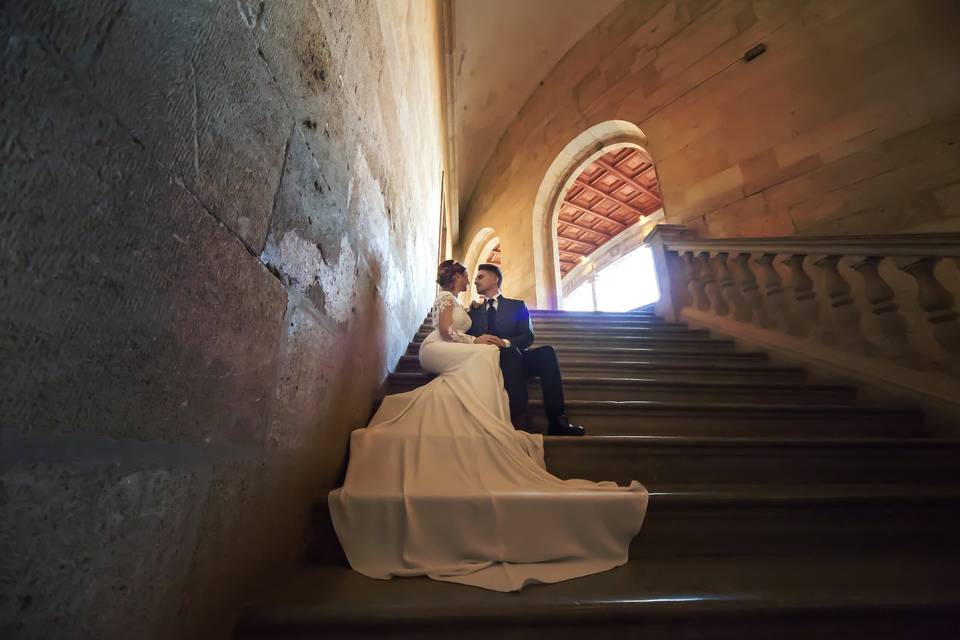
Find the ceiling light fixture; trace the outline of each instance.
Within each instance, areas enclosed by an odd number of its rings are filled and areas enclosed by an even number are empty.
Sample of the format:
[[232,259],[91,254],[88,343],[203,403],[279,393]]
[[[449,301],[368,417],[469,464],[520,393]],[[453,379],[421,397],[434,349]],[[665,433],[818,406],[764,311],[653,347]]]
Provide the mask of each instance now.
[[744,62],[749,62],[753,60],[761,55],[766,52],[767,48],[764,43],[760,43],[748,50],[743,56]]

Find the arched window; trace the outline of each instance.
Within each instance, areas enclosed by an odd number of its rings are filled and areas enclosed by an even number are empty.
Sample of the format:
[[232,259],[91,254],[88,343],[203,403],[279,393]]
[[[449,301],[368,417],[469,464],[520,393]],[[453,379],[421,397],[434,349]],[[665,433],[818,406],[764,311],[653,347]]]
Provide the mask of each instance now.
[[565,280],[580,263],[596,252],[611,245],[629,243],[636,247],[643,239],[630,228],[649,222],[651,217],[662,210],[662,199],[655,166],[651,157],[642,147],[627,146],[613,149],[587,163],[566,190],[558,205],[556,225],[561,281]]
[[643,237],[655,224],[664,220],[664,211],[654,161],[645,147],[646,139],[638,127],[626,121],[608,121],[591,127],[569,143],[555,159],[541,183],[534,207],[534,257],[537,306],[543,308],[559,308],[565,295],[571,295],[587,274],[586,263],[605,254],[605,258],[591,267],[599,272],[600,267],[640,245]]
[[656,302],[660,296],[652,252],[647,246],[639,246],[613,260],[598,270],[589,272],[569,294],[564,296],[562,309],[572,311],[597,311],[620,312],[629,311]]

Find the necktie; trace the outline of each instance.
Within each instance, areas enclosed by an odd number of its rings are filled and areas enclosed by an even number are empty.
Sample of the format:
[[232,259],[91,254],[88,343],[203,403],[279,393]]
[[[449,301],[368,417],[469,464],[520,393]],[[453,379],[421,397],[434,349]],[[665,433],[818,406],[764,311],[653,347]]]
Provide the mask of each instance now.
[[494,307],[495,299],[487,299],[487,333],[495,335],[496,333],[496,310]]

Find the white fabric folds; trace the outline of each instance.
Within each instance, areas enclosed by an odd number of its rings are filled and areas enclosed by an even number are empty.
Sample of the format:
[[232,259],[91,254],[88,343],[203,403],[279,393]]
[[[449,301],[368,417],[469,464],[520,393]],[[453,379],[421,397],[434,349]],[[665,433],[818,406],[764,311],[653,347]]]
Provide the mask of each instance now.
[[411,392],[386,397],[368,427],[352,432],[349,465],[344,486],[329,494],[329,505],[335,529],[352,567],[361,574],[380,579],[418,575],[500,591],[516,591],[533,582],[551,583],[607,570],[627,562],[629,543],[641,527],[648,500],[647,490],[637,482],[622,488],[611,482],[558,479],[544,469],[543,437],[514,430],[509,421],[508,404],[500,373],[498,347],[442,341],[434,332],[420,348],[423,368],[440,374],[435,380]]

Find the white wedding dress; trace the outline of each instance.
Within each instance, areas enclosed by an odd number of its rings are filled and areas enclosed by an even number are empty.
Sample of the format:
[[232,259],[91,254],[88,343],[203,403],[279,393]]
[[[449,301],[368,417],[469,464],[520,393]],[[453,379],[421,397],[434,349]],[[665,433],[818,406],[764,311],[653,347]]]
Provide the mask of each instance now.
[[544,469],[543,436],[515,430],[510,423],[508,403],[499,366],[499,348],[475,343],[466,333],[472,321],[451,293],[443,291],[432,309],[435,327],[441,310],[453,305],[453,325],[446,341],[434,329],[419,349],[423,369],[439,374],[433,381],[413,391],[386,397],[369,425],[351,435],[349,464],[344,486],[329,494],[329,506],[337,534],[352,567],[367,577],[420,576],[501,591],[515,591],[532,582],[550,583],[607,570],[627,562],[629,543],[641,527],[647,505],[648,491],[636,481],[623,488],[614,483],[558,479]]

